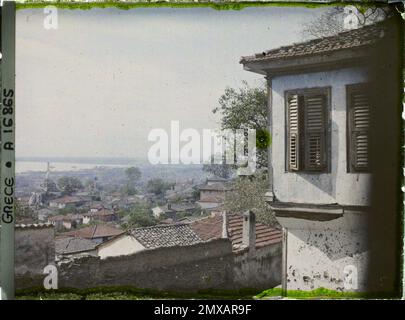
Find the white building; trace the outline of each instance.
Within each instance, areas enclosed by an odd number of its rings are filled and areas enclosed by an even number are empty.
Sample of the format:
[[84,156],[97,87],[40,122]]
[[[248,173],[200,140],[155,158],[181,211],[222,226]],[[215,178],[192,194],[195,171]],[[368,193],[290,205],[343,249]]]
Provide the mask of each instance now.
[[[349,290],[367,291],[370,287],[369,277],[371,246],[370,216],[373,203],[371,165],[373,161],[370,139],[372,135],[370,123],[380,120],[371,117],[378,113],[374,87],[376,63],[384,60],[375,58],[380,46],[385,48],[390,38],[390,33],[380,24],[342,33],[335,36],[318,39],[275,49],[241,58],[245,70],[264,75],[267,79],[269,94],[269,127],[272,139],[269,155],[270,186],[267,195],[270,204],[284,230],[283,243],[283,289],[310,290],[323,287],[340,291]],[[392,289],[393,272],[392,265],[386,267],[383,280],[378,289]],[[393,191],[394,183],[387,178],[387,188]],[[388,113],[396,111],[389,99],[385,102],[392,108]],[[379,84],[383,90],[389,87]],[[388,154],[394,149],[387,148]]]

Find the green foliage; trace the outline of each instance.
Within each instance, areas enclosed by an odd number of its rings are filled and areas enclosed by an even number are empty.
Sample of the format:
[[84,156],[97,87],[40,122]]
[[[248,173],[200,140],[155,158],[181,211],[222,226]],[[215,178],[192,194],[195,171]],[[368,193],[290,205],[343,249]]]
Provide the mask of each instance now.
[[224,94],[218,99],[219,106],[213,109],[212,113],[220,113],[221,117],[221,130],[230,129],[234,130],[239,129],[255,129],[258,140],[257,163],[258,167],[267,167],[267,145],[270,141],[267,129],[268,119],[267,96],[267,92],[265,84],[259,87],[250,87],[246,81],[243,81],[242,85],[239,89],[229,88],[231,87],[226,88]]
[[274,288],[263,291],[254,297],[260,299],[268,297],[283,296],[283,295],[289,298],[302,299],[314,299],[331,298],[335,299],[344,298],[342,299],[351,298],[357,299],[360,298],[375,298],[392,297],[392,295],[385,293],[375,293],[353,292],[342,292],[328,289],[320,287],[311,291],[299,290],[288,290],[285,294],[281,288]]
[[128,180],[132,182],[136,182],[140,179],[142,175],[140,169],[136,167],[130,167],[125,169],[125,174]]
[[72,177],[64,176],[60,178],[59,177],[57,184],[59,188],[64,194],[69,195],[81,189],[83,189],[83,185],[80,180],[76,177]]
[[120,189],[120,192],[129,196],[135,195],[137,192],[137,190],[135,186],[137,182],[138,182],[142,175],[140,169],[136,167],[129,167],[125,169],[126,180],[127,180],[125,185]]
[[271,143],[271,136],[268,130],[266,129],[258,129],[256,132],[256,147],[260,150],[267,150]]
[[17,300],[81,300],[84,298],[80,295],[79,295],[71,293],[60,293],[57,292],[53,293],[40,293],[37,295],[24,295],[16,297]]
[[155,195],[162,196],[165,192],[166,190],[170,189],[171,185],[172,184],[167,183],[161,179],[159,178],[154,178],[156,179],[152,179],[147,182],[146,190],[151,193],[154,193]]
[[239,177],[234,180],[232,184],[232,190],[226,196],[224,206],[227,211],[241,213],[251,209],[255,213],[257,221],[274,227],[279,227],[273,213],[264,198],[265,193],[268,186],[267,175],[258,173],[249,177]]
[[123,186],[120,190],[120,192],[124,194],[129,196],[133,196],[133,195],[137,194],[137,189],[133,186],[129,185],[131,184],[127,184]]
[[[137,204],[128,212],[129,218],[128,223],[124,226],[127,228],[146,227],[155,225],[156,223],[155,219],[153,218],[151,209],[148,206],[144,204]],[[124,214],[123,210],[119,213],[124,216]]]
[[67,288],[63,288],[56,290],[46,290],[42,287],[33,288],[29,289],[17,290],[16,295],[16,299],[31,299],[38,300],[44,297],[55,300],[69,299],[90,300],[109,300],[128,299],[132,300],[147,299],[252,299],[252,297],[257,291],[256,289],[224,290],[211,289],[201,290],[195,293],[166,291],[155,289],[141,289],[130,286],[112,286],[110,287],[100,287],[85,289]]

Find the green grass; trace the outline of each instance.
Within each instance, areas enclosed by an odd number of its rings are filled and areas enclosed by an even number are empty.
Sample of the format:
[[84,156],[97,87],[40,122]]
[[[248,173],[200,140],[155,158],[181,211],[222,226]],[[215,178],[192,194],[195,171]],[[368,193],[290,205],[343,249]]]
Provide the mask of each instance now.
[[201,290],[197,292],[174,292],[150,289],[140,289],[132,287],[97,287],[99,288],[81,289],[67,288],[56,290],[51,290],[47,291],[42,288],[35,288],[16,291],[16,300],[136,300],[159,299],[216,299],[220,300],[237,299],[253,299],[254,294],[257,294],[257,290],[252,289],[232,290]]
[[[375,293],[353,292],[342,292],[328,289],[320,287],[311,291],[297,290],[288,290],[285,297],[289,298],[300,299],[355,299],[378,298],[388,298],[393,296],[386,293]],[[255,298],[262,299],[268,297],[272,297],[283,296],[282,288],[274,288],[272,289],[264,290],[264,291],[255,296]]]

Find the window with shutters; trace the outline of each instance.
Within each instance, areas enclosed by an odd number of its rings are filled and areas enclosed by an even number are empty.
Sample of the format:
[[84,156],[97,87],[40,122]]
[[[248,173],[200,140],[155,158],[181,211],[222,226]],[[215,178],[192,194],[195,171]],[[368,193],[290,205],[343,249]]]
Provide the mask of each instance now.
[[328,112],[329,98],[329,88],[321,88],[317,89],[297,90],[286,92],[287,138],[286,144],[287,150],[287,170],[292,172],[297,171],[324,172],[328,170],[328,166],[329,122]]
[[347,101],[347,118],[348,124],[347,126],[348,130],[347,140],[348,172],[368,172],[370,167],[369,151],[370,145],[370,105],[368,97],[367,88],[367,84],[359,84],[355,85],[350,85],[346,87]]

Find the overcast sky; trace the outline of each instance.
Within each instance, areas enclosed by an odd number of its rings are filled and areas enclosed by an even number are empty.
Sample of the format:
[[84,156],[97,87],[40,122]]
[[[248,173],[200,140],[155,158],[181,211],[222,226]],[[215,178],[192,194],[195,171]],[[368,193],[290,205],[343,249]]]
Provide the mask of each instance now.
[[192,128],[199,130],[219,127],[219,118],[211,113],[224,89],[228,86],[238,87],[244,79],[252,85],[258,85],[263,77],[243,70],[239,62],[240,57],[302,40],[300,33],[303,23],[311,20],[326,9],[309,9],[294,7],[269,7],[265,8],[250,8],[239,11],[219,11],[208,8],[180,9],[164,8],[121,10],[116,9],[58,10],[58,30],[46,30],[43,26],[44,13],[42,9],[17,11],[16,115],[17,119],[16,142],[16,156],[127,157],[146,158],[148,148],[153,144],[147,141],[148,132],[154,128],[169,128],[170,120],[179,120],[181,129]]

